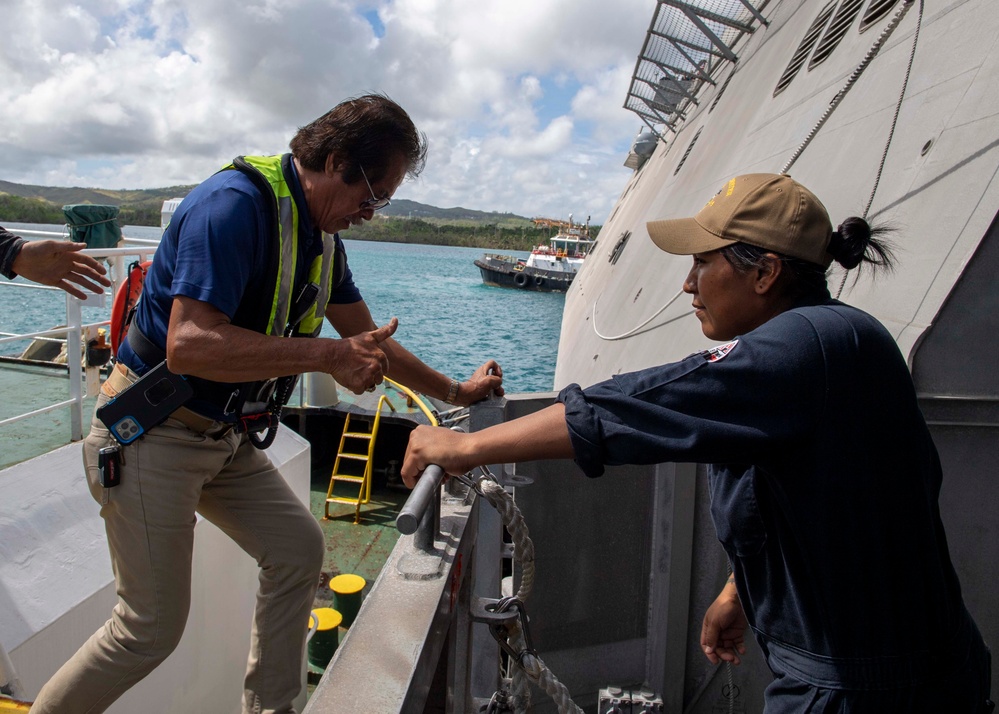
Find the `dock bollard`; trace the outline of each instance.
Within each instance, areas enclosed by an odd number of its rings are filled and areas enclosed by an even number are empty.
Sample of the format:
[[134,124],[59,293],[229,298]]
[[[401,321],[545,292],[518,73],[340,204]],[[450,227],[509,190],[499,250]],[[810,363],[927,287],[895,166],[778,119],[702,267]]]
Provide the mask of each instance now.
[[353,623],[361,606],[362,598],[362,592],[367,580],[357,574],[342,574],[331,578],[329,585],[334,595],[334,603],[336,610],[342,614],[342,627],[349,628]]
[[324,669],[329,663],[338,645],[339,636],[338,629],[342,620],[342,614],[333,608],[318,608],[312,611],[309,625],[310,629],[316,623],[316,631],[308,643],[308,660],[311,665]]

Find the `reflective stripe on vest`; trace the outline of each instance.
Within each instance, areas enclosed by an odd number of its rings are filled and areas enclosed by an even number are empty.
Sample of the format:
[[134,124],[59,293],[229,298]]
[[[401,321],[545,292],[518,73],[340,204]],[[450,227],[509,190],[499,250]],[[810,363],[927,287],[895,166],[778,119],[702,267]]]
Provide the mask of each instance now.
[[331,290],[335,251],[335,241],[333,236],[324,232],[322,233],[323,247],[323,255],[312,262],[309,274],[309,282],[314,283],[320,286],[315,305],[303,318],[298,327],[298,333],[305,335],[317,336],[321,330],[325,316],[325,307],[329,301]]
[[[272,189],[277,211],[279,251],[278,277],[267,323],[266,335],[282,335],[285,331],[294,297],[295,277],[298,254],[298,240],[299,220],[298,208],[282,171],[282,155],[272,156],[243,156],[243,160],[263,177]],[[309,268],[308,280],[319,286],[317,300],[295,330],[296,334],[314,336],[321,330],[325,313],[325,307],[330,296],[333,271],[334,249],[334,237],[322,233],[323,253],[315,258]],[[225,168],[235,168],[231,164]]]

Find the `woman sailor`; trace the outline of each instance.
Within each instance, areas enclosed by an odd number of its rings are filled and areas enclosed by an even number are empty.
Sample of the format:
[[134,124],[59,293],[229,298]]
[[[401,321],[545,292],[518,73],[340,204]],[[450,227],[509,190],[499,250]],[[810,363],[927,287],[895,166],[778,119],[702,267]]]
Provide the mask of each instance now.
[[410,486],[432,462],[457,475],[481,464],[572,457],[588,477],[601,476],[605,464],[680,462],[709,463],[712,519],[732,566],[731,578],[704,617],[701,646],[710,662],[740,662],[747,624],[754,634],[775,677],[765,692],[765,712],[986,712],[989,705],[989,653],[965,605],[948,550],[937,503],[942,476],[938,455],[919,409],[910,373],[891,335],[872,316],[830,298],[825,273],[833,259],[849,270],[861,264],[890,269],[892,253],[862,218],[850,218],[834,232],[825,208],[812,193],[786,175],[755,174],[735,177],[693,218],[649,222],[650,237],[666,252],[694,257],[684,285],[706,337],[726,343],[678,362],[615,377],[586,389],[573,384],[561,391],[555,405],[526,417],[468,435],[420,426],[412,435],[401,475]]

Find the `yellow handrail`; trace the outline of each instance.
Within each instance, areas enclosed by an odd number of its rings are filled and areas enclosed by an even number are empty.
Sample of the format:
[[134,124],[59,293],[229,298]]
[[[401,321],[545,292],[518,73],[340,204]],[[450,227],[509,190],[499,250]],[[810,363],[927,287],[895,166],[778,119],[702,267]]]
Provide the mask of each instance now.
[[407,387],[385,376],[384,381],[388,383],[406,395],[410,401],[418,407],[430,421],[432,426],[438,426],[439,422],[436,415],[425,403],[418,395]]

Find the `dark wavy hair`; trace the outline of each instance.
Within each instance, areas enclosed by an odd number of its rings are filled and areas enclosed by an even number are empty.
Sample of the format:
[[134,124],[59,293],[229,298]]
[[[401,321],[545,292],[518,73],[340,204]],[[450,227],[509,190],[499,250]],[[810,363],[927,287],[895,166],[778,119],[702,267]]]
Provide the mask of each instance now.
[[[848,270],[869,266],[873,271],[882,270],[889,272],[894,269],[896,262],[892,245],[885,237],[896,230],[889,226],[871,227],[864,218],[850,216],[832,234],[827,251],[837,263]],[[783,264],[782,285],[794,298],[828,298],[827,268],[819,264],[740,242],[719,250],[736,270],[743,272],[765,267],[768,254],[778,256]]]
[[369,180],[373,183],[383,178],[394,158],[401,155],[407,163],[407,175],[415,179],[424,169],[428,149],[426,136],[416,128],[409,116],[397,103],[382,94],[370,94],[343,101],[324,115],[299,129],[290,144],[292,152],[304,168],[318,172],[324,171],[328,157],[333,153],[343,168],[343,180],[350,185],[363,179],[359,166],[363,166]]

